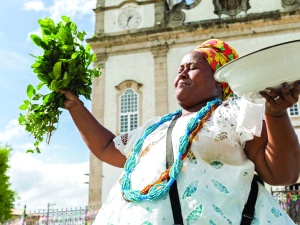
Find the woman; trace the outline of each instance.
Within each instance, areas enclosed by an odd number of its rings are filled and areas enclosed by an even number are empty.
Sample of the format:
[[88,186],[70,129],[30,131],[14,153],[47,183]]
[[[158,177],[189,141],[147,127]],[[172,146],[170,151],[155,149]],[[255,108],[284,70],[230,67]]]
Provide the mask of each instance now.
[[[184,224],[240,224],[243,210],[248,198],[254,171],[267,183],[273,185],[288,185],[297,181],[299,175],[300,155],[299,143],[287,113],[287,109],[298,101],[300,87],[298,82],[290,89],[283,83],[281,94],[269,89],[260,93],[266,100],[264,114],[261,106],[249,102],[243,99],[238,101],[229,98],[232,93],[227,84],[217,82],[214,78],[214,71],[229,61],[238,57],[235,50],[220,40],[214,39],[205,42],[184,56],[174,83],[176,98],[182,109],[161,118],[154,118],[141,127],[118,138],[99,123],[71,92],[63,91],[66,98],[65,107],[70,113],[88,147],[101,160],[117,167],[124,167],[124,172],[119,181],[115,184],[103,205],[94,224],[174,224],[169,196],[169,188],[177,184],[183,221]],[[258,194],[252,224],[294,224],[263,186],[259,184]],[[167,130],[174,117],[179,118],[173,129],[171,138],[174,158],[174,163],[170,169],[166,170],[166,142]]]

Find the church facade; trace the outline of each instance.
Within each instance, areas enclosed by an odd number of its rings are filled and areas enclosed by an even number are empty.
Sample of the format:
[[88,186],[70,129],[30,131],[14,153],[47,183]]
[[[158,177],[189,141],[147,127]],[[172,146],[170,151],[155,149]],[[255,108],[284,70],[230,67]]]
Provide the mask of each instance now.
[[[185,54],[206,40],[212,38],[217,38],[225,41],[230,45],[242,56],[269,46],[300,39],[300,0],[184,0],[180,1],[174,0],[98,0],[94,10],[96,23],[94,36],[87,40],[91,45],[97,56],[97,62],[102,68],[102,75],[93,81],[92,112],[99,122],[117,135],[127,132],[141,125],[154,116],[161,116],[179,108],[174,97],[173,82],[182,58]],[[118,178],[122,170],[101,162],[90,154],[89,206],[99,206],[106,196],[110,188]],[[300,126],[299,102],[289,110],[291,120],[300,138]]]

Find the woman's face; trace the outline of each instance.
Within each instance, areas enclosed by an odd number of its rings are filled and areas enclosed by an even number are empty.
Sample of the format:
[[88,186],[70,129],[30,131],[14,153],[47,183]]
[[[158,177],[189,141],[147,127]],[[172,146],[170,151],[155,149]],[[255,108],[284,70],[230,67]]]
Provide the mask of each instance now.
[[181,64],[178,70],[178,74],[174,81],[175,91],[175,96],[178,102],[183,108],[187,108],[194,107],[206,100],[215,97],[221,97],[222,91],[221,84],[217,82],[214,78],[214,71],[208,63],[201,54],[195,51],[192,51],[183,57]]

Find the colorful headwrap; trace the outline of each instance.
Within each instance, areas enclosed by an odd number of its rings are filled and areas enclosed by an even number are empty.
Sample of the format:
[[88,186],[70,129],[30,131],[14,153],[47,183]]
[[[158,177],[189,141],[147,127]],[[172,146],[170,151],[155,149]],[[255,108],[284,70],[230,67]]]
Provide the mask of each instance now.
[[[232,60],[238,58],[238,55],[235,50],[226,43],[220,40],[216,39],[211,39],[204,42],[193,50],[196,51],[203,55],[214,71],[217,71],[219,68],[227,63]],[[222,83],[223,97],[223,101],[227,100],[227,99],[234,94],[227,83]]]

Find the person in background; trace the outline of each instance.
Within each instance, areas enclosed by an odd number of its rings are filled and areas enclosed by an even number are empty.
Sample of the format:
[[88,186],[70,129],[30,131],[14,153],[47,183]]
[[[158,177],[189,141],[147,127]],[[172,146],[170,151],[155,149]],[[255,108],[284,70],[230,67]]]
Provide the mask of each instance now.
[[[288,116],[287,108],[297,103],[300,89],[300,81],[295,82],[290,89],[286,83],[282,84],[282,91],[278,93],[270,87],[260,93],[266,100],[264,105],[253,103],[242,98],[237,100],[231,98],[232,92],[227,83],[220,83],[214,79],[214,72],[223,65],[238,57],[236,51],[226,43],[217,39],[210,39],[186,54],[183,58],[174,82],[175,96],[181,109],[161,117],[156,117],[148,121],[142,126],[128,133],[117,136],[101,125],[72,92],[65,90],[61,91],[65,97],[65,107],[70,113],[83,139],[93,154],[102,161],[117,167],[123,167],[124,171],[120,178],[112,188],[100,210],[94,224],[147,224],[170,225],[174,223],[172,203],[170,199],[170,189],[176,186],[181,214],[181,224],[243,224],[243,210],[248,198],[253,183],[258,185],[258,191],[254,216],[248,224],[263,224],[281,225],[294,223],[276,202],[267,190],[253,179],[256,172],[265,183],[272,185],[290,185],[297,181],[300,170],[300,150],[298,138]],[[171,165],[166,166],[166,159],[170,151],[166,153],[167,140],[169,140],[174,159]],[[177,120],[171,134],[168,134],[171,122]]]

